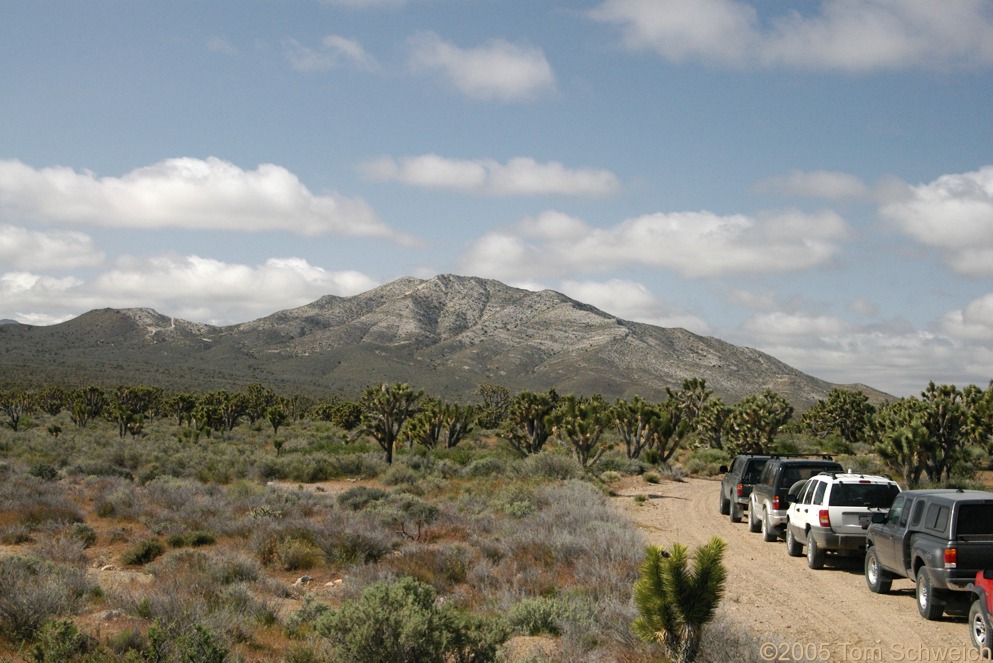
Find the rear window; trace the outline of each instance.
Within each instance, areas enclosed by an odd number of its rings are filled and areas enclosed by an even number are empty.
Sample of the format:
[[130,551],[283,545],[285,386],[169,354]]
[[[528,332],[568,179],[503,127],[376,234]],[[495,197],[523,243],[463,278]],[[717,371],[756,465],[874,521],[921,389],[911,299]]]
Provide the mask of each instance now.
[[993,536],[993,504],[961,504],[958,509],[957,536],[961,537],[974,536]]
[[828,466],[823,466],[805,467],[801,466],[787,467],[783,468],[780,484],[785,490],[798,481],[805,480],[822,472],[841,472],[840,464],[837,468]]
[[893,484],[865,483],[838,483],[833,486],[830,497],[830,506],[854,506],[883,509],[888,509],[899,492],[899,488]]
[[767,461],[762,459],[761,461],[754,461],[748,466],[743,474],[741,479],[743,483],[749,483],[753,484],[757,482]]

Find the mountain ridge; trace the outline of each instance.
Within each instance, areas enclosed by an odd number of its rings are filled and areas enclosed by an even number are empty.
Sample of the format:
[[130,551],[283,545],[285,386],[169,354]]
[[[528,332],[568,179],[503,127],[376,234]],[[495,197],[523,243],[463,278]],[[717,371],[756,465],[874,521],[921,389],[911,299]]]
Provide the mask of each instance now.
[[257,381],[282,391],[354,397],[369,383],[402,381],[448,399],[470,400],[481,383],[499,384],[513,391],[555,388],[562,393],[599,394],[611,399],[639,395],[650,400],[664,398],[666,387],[679,388],[685,378],[703,378],[715,393],[731,403],[769,387],[802,409],[825,397],[836,386],[859,388],[876,400],[887,396],[861,385],[835,385],[805,374],[770,355],[677,328],[664,328],[622,319],[552,290],[532,291],[515,288],[494,280],[445,274],[429,279],[404,277],[351,297],[327,295],[313,302],[239,324],[216,326],[181,320],[147,308],[97,309],[53,326],[0,325],[0,365],[8,381],[113,385],[143,383],[183,389],[236,389]]

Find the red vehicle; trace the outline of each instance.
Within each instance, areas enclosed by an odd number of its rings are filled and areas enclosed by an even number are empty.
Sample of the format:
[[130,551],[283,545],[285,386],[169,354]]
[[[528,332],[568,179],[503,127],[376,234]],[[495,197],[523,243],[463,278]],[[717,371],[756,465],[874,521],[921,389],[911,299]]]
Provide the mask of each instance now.
[[974,599],[969,612],[969,628],[970,640],[980,653],[983,658],[993,658],[993,632],[991,632],[991,614],[993,614],[993,568],[983,571],[977,572],[975,580],[970,586]]

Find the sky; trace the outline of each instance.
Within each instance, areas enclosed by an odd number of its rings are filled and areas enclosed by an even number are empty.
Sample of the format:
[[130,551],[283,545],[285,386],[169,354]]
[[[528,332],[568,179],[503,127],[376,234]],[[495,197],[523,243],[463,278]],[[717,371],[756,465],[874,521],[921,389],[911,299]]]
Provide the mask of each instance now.
[[993,378],[993,0],[824,0],[799,3],[722,0],[0,0],[0,318],[35,325],[53,325],[98,308],[148,307],[177,318],[220,325],[249,321],[329,295],[352,296],[401,277],[452,274],[490,278],[523,288],[555,290],[621,318],[672,327],[762,350],[806,373],[839,384],[862,383],[898,396],[918,395],[929,383],[988,386]]

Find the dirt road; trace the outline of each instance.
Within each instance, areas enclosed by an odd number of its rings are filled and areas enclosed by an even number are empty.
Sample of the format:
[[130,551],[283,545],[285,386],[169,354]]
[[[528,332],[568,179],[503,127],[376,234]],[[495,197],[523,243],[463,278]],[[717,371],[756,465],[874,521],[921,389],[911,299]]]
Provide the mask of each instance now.
[[[667,546],[679,542],[693,548],[716,536],[729,542],[724,561],[730,573],[720,615],[752,632],[759,660],[790,661],[968,661],[979,660],[969,641],[965,617],[944,616],[940,621],[926,621],[918,615],[911,581],[895,579],[891,594],[875,595],[866,588],[861,558],[829,558],[824,570],[809,570],[805,557],[789,558],[784,542],[764,543],[760,534],[748,533],[747,518],[735,525],[718,512],[719,481],[692,478],[681,482],[644,483],[640,479],[617,488],[613,504],[639,526],[650,544]],[[633,498],[640,494],[648,498],[640,504]]]

